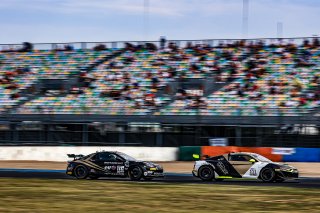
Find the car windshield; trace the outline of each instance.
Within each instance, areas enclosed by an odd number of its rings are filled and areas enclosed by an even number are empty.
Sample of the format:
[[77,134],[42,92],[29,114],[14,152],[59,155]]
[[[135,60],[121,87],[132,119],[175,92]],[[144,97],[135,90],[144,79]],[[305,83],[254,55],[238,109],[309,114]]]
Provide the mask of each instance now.
[[136,159],[124,153],[119,152],[116,154],[118,154],[123,158],[126,160],[131,161],[138,161]]
[[272,161],[265,157],[261,155],[257,154],[253,154],[251,155],[259,161],[262,162],[272,162]]

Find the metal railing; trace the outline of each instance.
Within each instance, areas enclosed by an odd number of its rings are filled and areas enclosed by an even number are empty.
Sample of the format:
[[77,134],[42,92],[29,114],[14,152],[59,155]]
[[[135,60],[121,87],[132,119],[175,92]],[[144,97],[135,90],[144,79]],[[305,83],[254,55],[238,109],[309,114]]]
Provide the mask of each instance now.
[[[272,116],[305,116],[314,111],[312,108],[286,107],[275,108],[267,107],[260,108],[254,107],[237,107],[239,108],[231,107],[217,107],[213,109],[203,108],[188,108],[187,106],[184,108],[175,108],[175,111],[167,110],[161,112],[166,112],[162,115],[164,115],[172,113],[178,115],[187,115],[191,113],[197,113],[194,115],[205,116],[210,116],[211,114],[214,116],[224,115],[229,113],[229,116],[270,116],[272,113]],[[120,107],[114,106],[102,107],[80,106],[64,106],[63,110],[60,106],[56,106],[44,105],[38,108],[26,109],[22,108],[14,110],[9,114],[19,114],[26,115],[31,114],[44,115],[42,114],[51,115],[62,115],[66,114],[71,115],[75,114],[106,115],[119,115],[119,116],[127,114],[138,115],[139,112],[144,113],[140,115],[152,115],[156,107],[150,107],[146,106],[139,109],[132,108],[128,107]],[[176,109],[182,110],[177,112]],[[223,110],[220,113],[219,110]]]
[[[207,44],[211,46],[215,46],[221,44],[231,44],[238,41],[255,42],[262,41],[266,44],[279,43],[287,44],[285,43],[294,43],[298,45],[303,43],[304,40],[316,39],[320,39],[320,37],[292,37],[290,38],[261,38],[239,39],[207,39],[185,40],[167,40],[166,43],[170,43],[171,42],[175,43],[178,47],[185,47],[188,43],[195,44]],[[109,48],[121,48],[125,47],[126,43],[130,43],[135,45],[139,45],[147,43],[152,43],[159,47],[161,42],[159,41],[109,41],[105,42],[67,42],[37,43],[33,43],[34,50],[53,50],[58,48],[62,48],[66,45],[70,45],[76,50],[80,49],[84,50],[87,49],[91,49],[98,45],[105,45]],[[23,47],[23,44],[0,44],[0,51],[3,50],[18,49]]]

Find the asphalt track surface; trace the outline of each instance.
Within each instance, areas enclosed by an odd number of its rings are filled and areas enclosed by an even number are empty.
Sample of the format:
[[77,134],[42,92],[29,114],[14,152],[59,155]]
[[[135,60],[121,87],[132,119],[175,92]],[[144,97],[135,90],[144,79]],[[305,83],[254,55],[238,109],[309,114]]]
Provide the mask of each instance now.
[[[282,183],[265,183],[257,180],[239,179],[228,179],[223,181],[215,182],[217,181],[208,182],[204,182],[190,174],[172,173],[165,173],[165,178],[160,178],[154,179],[151,181],[139,181],[142,182],[163,183],[182,184],[193,184],[232,185],[255,186],[280,186],[291,187],[314,188],[320,188],[320,178],[302,177],[297,180],[288,180]],[[5,177],[9,178],[32,178],[55,179],[63,179],[76,180],[76,179],[65,174],[65,170],[55,170],[33,169],[0,169],[0,179]],[[99,181],[131,181],[127,178],[100,178]]]

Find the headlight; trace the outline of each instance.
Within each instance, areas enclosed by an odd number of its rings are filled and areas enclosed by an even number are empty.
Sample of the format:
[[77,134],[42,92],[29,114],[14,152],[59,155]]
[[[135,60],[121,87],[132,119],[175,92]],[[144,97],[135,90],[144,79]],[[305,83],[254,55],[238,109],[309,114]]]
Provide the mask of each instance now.
[[285,168],[280,168],[281,171],[288,172],[297,172],[297,169],[293,168],[283,167]]
[[153,164],[149,162],[145,162],[145,166],[150,167],[154,167],[154,165]]

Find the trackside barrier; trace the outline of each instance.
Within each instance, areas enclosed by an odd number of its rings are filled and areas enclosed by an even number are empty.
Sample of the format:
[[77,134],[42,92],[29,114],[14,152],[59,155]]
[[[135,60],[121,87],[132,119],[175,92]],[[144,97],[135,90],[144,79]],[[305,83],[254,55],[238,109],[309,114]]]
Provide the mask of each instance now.
[[243,147],[231,146],[221,147],[207,146],[203,146],[202,145],[201,150],[202,155],[207,155],[211,156],[216,155],[220,155],[232,152],[251,152],[260,154],[266,157],[275,162],[282,161],[282,156],[277,154],[272,154],[272,148],[268,147]]
[[179,160],[195,160],[192,158],[192,154],[199,154],[202,156],[206,155],[211,156],[221,155],[226,154],[232,152],[251,152],[260,154],[268,158],[273,161],[278,162],[320,162],[320,148],[296,148],[264,147],[248,147],[226,146],[201,146],[199,152],[199,146],[189,146],[185,147],[179,147]]
[[320,148],[295,148],[295,153],[293,153],[290,155],[284,155],[283,157],[283,161],[288,162],[320,162]]
[[177,158],[181,161],[192,161],[193,159],[192,155],[194,154],[198,154],[201,155],[201,146],[183,146],[179,147],[179,158]]
[[7,147],[3,146],[5,147],[0,147],[0,160],[26,160],[49,161],[68,161],[67,154],[82,154],[86,155],[98,151],[106,150],[107,151],[117,151],[125,153],[139,160],[150,161],[176,161],[178,156],[178,148],[172,147],[90,147],[84,147],[86,146],[78,147],[64,147],[60,146],[48,147],[30,147],[26,146],[20,147]]

